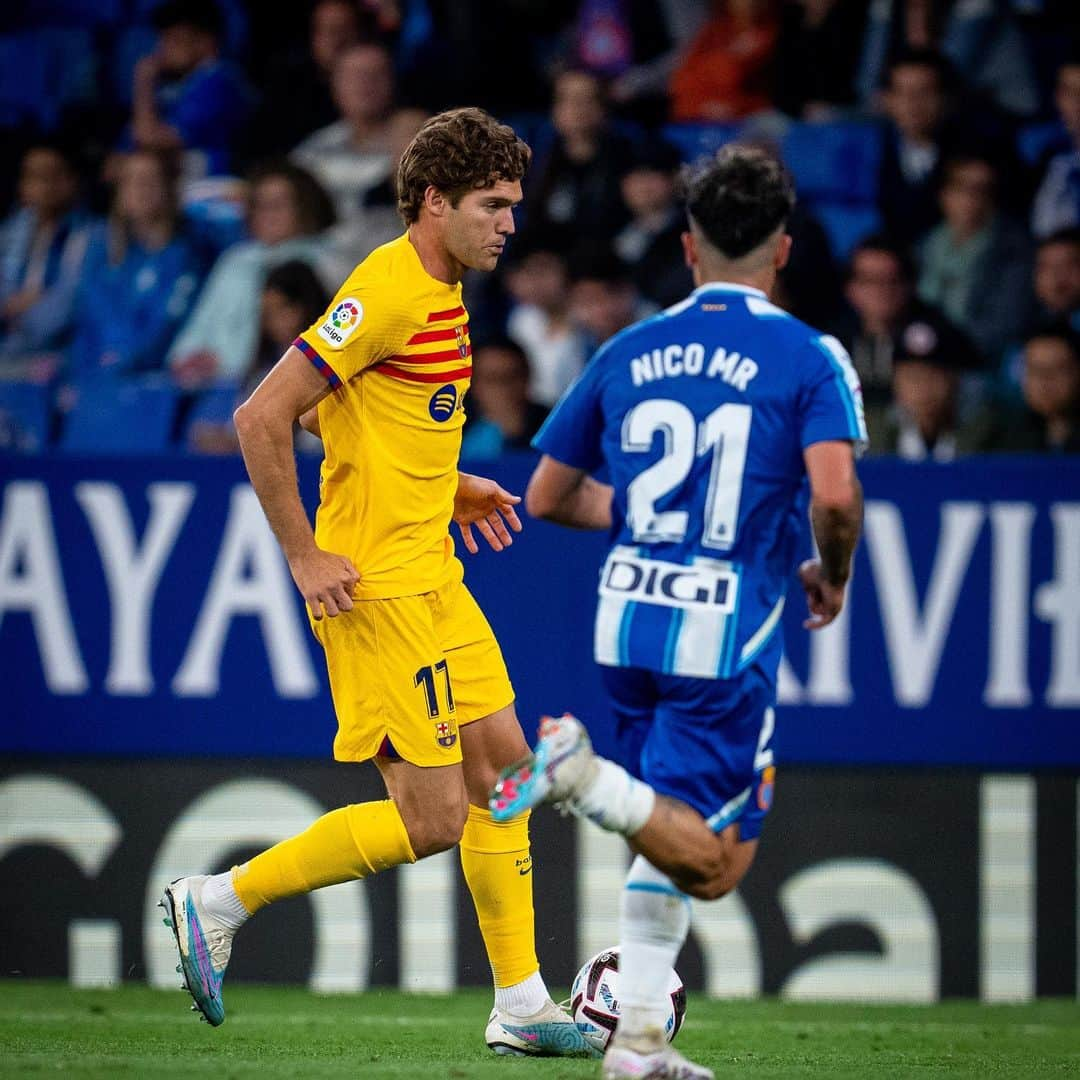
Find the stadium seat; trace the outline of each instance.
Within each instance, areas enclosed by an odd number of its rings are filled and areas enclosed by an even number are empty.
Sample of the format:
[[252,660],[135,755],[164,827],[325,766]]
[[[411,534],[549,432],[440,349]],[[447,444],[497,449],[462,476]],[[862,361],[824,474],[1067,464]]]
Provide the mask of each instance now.
[[718,124],[702,123],[680,123],[666,125],[663,130],[663,136],[677,148],[685,161],[692,162],[702,157],[707,157],[712,155],[725,144],[734,140],[739,135],[740,125],[733,123]]
[[1045,156],[1068,151],[1071,147],[1071,140],[1068,132],[1059,119],[1048,122],[1040,122],[1026,126],[1020,130],[1017,136],[1017,149],[1023,161],[1031,165],[1037,165]]
[[875,206],[825,200],[815,201],[810,204],[812,212],[826,231],[834,260],[840,263],[846,261],[852,249],[863,239],[881,228],[881,220],[879,212]]
[[80,385],[77,389],[77,400],[66,420],[60,442],[61,449],[69,452],[130,454],[168,451],[180,392],[170,384],[156,380],[144,382],[98,379]]
[[126,12],[125,0],[34,0],[34,2],[21,5],[12,5],[12,10],[0,16],[0,25],[5,29],[23,29],[31,27],[104,28],[118,24]]
[[824,199],[872,204],[877,198],[877,184],[881,153],[882,131],[876,124],[859,122],[836,122],[832,123],[796,123],[791,125],[782,141],[783,158],[794,176],[800,197],[817,200]]
[[50,393],[48,387],[28,383],[0,382],[0,452],[9,453],[31,454],[44,450],[47,441],[50,411]]
[[91,32],[81,28],[61,29],[52,27],[0,35],[0,126],[13,128],[27,122],[46,132],[55,131],[64,111],[67,106],[91,103],[95,92],[96,57]]

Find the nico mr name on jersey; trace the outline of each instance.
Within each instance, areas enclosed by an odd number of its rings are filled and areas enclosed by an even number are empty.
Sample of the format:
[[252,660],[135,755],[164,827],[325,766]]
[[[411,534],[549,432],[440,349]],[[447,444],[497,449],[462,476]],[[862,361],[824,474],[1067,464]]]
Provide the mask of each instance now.
[[632,359],[630,363],[631,377],[634,385],[638,386],[665,378],[687,375],[696,376],[704,372],[707,378],[719,378],[741,392],[745,392],[748,384],[757,375],[759,368],[755,361],[735,351],[730,352],[722,346],[717,347],[706,365],[706,348],[700,342],[692,342],[684,346],[674,343],[662,348],[655,348]]

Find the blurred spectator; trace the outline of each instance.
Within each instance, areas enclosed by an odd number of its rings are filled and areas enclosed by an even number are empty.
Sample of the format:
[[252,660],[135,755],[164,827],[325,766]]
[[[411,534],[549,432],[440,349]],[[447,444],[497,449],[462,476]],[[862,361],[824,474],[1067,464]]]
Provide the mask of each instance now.
[[685,216],[676,194],[676,181],[680,163],[679,151],[663,140],[652,140],[636,150],[630,169],[620,181],[623,200],[631,215],[631,221],[615,235],[612,247],[616,255],[629,267],[634,283],[641,295],[664,308],[684,298],[693,288],[692,278],[685,261],[681,237],[687,226]]
[[153,12],[152,21],[159,34],[156,50],[143,58],[135,66],[132,97],[132,115],[128,144],[143,149],[186,150],[185,172],[192,177],[227,172],[233,151],[252,106],[251,94],[238,71],[221,58],[222,15],[214,0],[167,0]]
[[1080,333],[1080,228],[1071,228],[1058,231],[1047,236],[1038,244],[1034,270],[1034,291],[1038,306],[1037,318],[1043,323],[1054,321],[1065,321]]
[[[189,448],[205,453],[236,453],[239,448],[231,415],[237,405],[247,397],[284,354],[297,336],[315,322],[325,312],[331,296],[307,263],[292,259],[269,270],[262,292],[257,342],[246,371],[242,374],[238,391],[206,394],[195,406],[187,434]],[[312,439],[297,427],[297,442],[307,449]]]
[[986,358],[997,364],[1008,344],[1022,333],[1032,313],[1030,244],[1025,230],[999,212],[997,196],[998,169],[990,160],[972,155],[952,157],[945,165],[940,198],[944,220],[924,238],[918,287],[920,298],[941,308],[950,319],[969,334]]
[[630,324],[655,312],[656,306],[643,300],[635,287],[629,271],[619,259],[606,253],[583,251],[571,260],[570,312],[575,323],[587,333],[591,352]]
[[1051,158],[1035,197],[1032,215],[1032,229],[1037,237],[1047,236],[1058,229],[1080,225],[1080,58],[1066,62],[1060,68],[1056,79],[1055,102],[1062,122],[1072,141],[1072,148]]
[[910,49],[937,49],[967,84],[1005,112],[1020,116],[1032,116],[1039,108],[1039,91],[1025,43],[1010,3],[1005,0],[878,0],[870,5],[857,79],[858,98],[867,106],[871,105],[894,58]]
[[37,142],[22,157],[19,179],[19,206],[0,226],[0,376],[47,381],[59,366],[59,352],[67,343],[72,327],[75,295],[90,242],[101,226],[79,207],[80,183],[78,160],[71,147],[61,142]]
[[935,341],[932,346],[918,353],[900,349],[894,358],[892,404],[887,410],[874,410],[867,414],[871,453],[894,454],[905,460],[914,461],[924,460],[951,461],[966,447],[962,433],[958,433],[958,402],[959,372]]
[[928,49],[900,55],[890,66],[887,86],[882,98],[887,121],[886,134],[878,182],[878,203],[886,228],[891,232],[917,239],[940,219],[938,193],[943,159],[956,137],[947,119],[946,68],[940,56]]
[[462,456],[467,459],[493,459],[507,450],[526,450],[548,414],[548,409],[530,399],[528,390],[531,376],[528,358],[520,346],[508,339],[496,339],[479,346],[473,353],[473,370],[469,397],[476,411],[463,437]]
[[340,119],[313,133],[296,146],[289,157],[317,177],[333,198],[339,219],[346,220],[359,212],[366,193],[388,177],[391,166],[391,118],[393,114],[395,91],[391,56],[384,46],[374,43],[354,45],[340,52],[334,64],[332,79],[333,97]]
[[429,115],[420,109],[404,108],[396,111],[390,119],[387,139],[391,165],[388,174],[383,181],[364,192],[361,203],[348,218],[340,221],[330,230],[329,237],[334,248],[350,268],[364,258],[377,247],[401,235],[404,226],[397,207],[396,172],[400,157]]
[[773,296],[774,301],[798,318],[816,326],[823,325],[834,319],[841,304],[841,287],[840,276],[833,258],[828,236],[821,224],[805,204],[797,202],[787,222],[787,232],[793,238],[788,263],[779,271]]
[[971,342],[936,309],[914,296],[912,264],[905,251],[883,236],[874,236],[862,241],[852,253],[844,293],[850,309],[832,325],[832,330],[845,346],[859,375],[868,416],[875,410],[886,408],[891,401],[894,359],[898,354],[925,355],[932,353],[947,358],[956,369],[969,370],[979,367],[980,359]]
[[1020,410],[998,413],[987,427],[980,448],[986,450],[1029,452],[1080,453],[1080,336],[1067,324],[1057,324],[1038,331],[1025,342],[1023,353],[1022,384],[1024,407]]
[[295,258],[311,264],[328,287],[336,288],[345,274],[322,233],[336,220],[329,195],[307,171],[289,162],[262,165],[252,176],[248,216],[251,239],[227,249],[217,260],[195,307],[169,352],[169,364],[177,381],[186,386],[199,386],[216,379],[239,379],[248,367],[258,337],[259,309],[253,299],[260,295],[268,269]]
[[670,87],[672,120],[679,122],[724,122],[737,120],[772,107],[771,86],[774,59],[779,35],[779,21],[774,0],[712,0],[712,13],[691,44],[672,76]]
[[507,272],[507,286],[515,302],[507,322],[507,334],[527,354],[531,376],[528,396],[543,405],[552,406],[584,367],[588,355],[586,337],[570,318],[568,269],[565,258],[560,253],[537,247],[530,251],[520,245]]
[[315,0],[310,13],[306,48],[301,52],[281,57],[278,62],[267,66],[266,72],[260,80],[261,102],[245,141],[247,152],[253,158],[287,153],[308,135],[334,122],[338,115],[331,89],[331,75],[335,61],[340,54],[360,40],[360,19],[356,0]]
[[851,107],[855,102],[854,71],[866,20],[866,5],[858,0],[786,0],[781,11],[781,28],[777,47],[775,105],[797,119],[817,120]]
[[707,16],[706,5],[696,0],[593,0],[581,0],[573,26],[571,55],[575,64],[610,81],[609,88],[612,102],[650,126],[663,122],[668,116],[668,85],[678,60],[695,36]]
[[163,368],[171,340],[194,304],[204,269],[201,257],[180,229],[177,193],[178,170],[175,156],[159,151],[135,150],[122,159],[106,230],[91,244],[77,294],[78,319],[70,356],[70,370],[75,378],[143,373]]
[[490,0],[375,0],[377,8],[400,7],[403,13],[402,35],[397,47],[409,93],[409,104],[421,104],[433,112],[459,105],[478,105],[502,117],[518,111],[540,111],[548,100],[545,76],[574,6],[571,0],[514,0],[508,3],[494,3]]
[[545,242],[558,250],[567,251],[578,243],[584,231],[601,244],[608,244],[612,234],[626,222],[628,216],[621,199],[620,180],[631,159],[630,140],[612,130],[603,86],[596,76],[580,70],[566,70],[555,78],[551,117],[555,136],[549,147],[540,149],[528,175],[525,205],[529,232],[545,236]]

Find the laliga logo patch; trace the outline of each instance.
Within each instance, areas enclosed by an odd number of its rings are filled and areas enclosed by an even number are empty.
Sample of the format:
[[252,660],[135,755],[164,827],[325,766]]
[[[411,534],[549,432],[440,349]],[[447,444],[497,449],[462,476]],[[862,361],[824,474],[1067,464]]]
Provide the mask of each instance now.
[[456,729],[452,724],[445,722],[439,722],[435,724],[435,735],[437,743],[444,748],[450,748],[454,746],[457,740],[457,733]]
[[363,319],[363,308],[361,303],[353,298],[345,298],[337,305],[317,331],[318,335],[332,345],[341,347]]
[[448,421],[454,413],[458,398],[457,388],[452,384],[447,384],[436,390],[429,402],[429,412],[433,420],[440,423]]

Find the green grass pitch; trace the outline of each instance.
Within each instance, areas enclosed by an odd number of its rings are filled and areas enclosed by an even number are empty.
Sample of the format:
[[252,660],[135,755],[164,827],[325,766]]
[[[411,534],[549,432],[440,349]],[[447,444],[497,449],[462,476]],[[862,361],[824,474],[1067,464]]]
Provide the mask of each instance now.
[[[62,1074],[71,1077],[212,1077],[216,1080],[272,1080],[276,1077],[451,1080],[496,1078],[562,1080],[599,1076],[596,1062],[494,1058],[481,1041],[491,995],[473,989],[442,998],[378,990],[351,996],[319,996],[301,989],[242,986],[227,989],[228,1021],[218,1030],[197,1022],[186,995],[132,985],[110,991],[74,990],[61,982],[0,981],[0,1076],[6,1079]],[[686,1027],[677,1042],[684,1052],[714,1069],[718,1077],[908,1080],[933,1077],[1018,1078],[1080,1076],[1080,1006],[1070,1001],[1047,1001],[1021,1006],[987,1006],[963,1001],[926,1007],[791,1004],[779,1001],[723,1002],[692,994]]]

